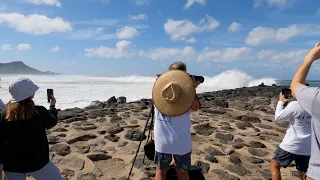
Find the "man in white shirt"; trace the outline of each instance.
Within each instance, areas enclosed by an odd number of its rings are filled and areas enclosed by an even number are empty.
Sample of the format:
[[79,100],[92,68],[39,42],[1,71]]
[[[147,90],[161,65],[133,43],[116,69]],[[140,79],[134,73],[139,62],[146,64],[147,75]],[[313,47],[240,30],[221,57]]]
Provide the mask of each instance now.
[[5,110],[7,107],[6,106],[0,98],[0,112]]
[[[305,180],[306,176],[305,175],[307,171],[310,157],[311,149],[311,116],[297,101],[293,101],[289,103],[289,99],[286,99],[284,95],[280,92],[278,104],[276,108],[275,117],[275,122],[290,121],[289,127],[283,140],[275,152],[270,167],[272,176],[272,180],[281,180],[280,168],[283,167],[285,168],[289,166],[294,159],[296,164],[296,168],[299,172],[302,180]],[[285,107],[283,106],[287,103],[289,104]]]
[[[155,180],[165,180],[167,172],[170,166],[172,159],[174,159],[177,175],[179,180],[189,180],[188,171],[191,166],[191,156],[192,144],[190,128],[191,124],[190,110],[197,111],[200,105],[198,100],[195,95],[195,99],[191,99],[192,106],[188,111],[181,115],[177,116],[169,116],[165,115],[159,111],[156,107],[154,107],[155,111],[154,137],[155,147],[155,157],[154,162],[156,165],[156,173]],[[174,70],[181,70],[186,72],[186,65],[182,62],[177,62],[170,65],[169,71]],[[191,82],[193,86],[197,87],[199,84],[199,82]]]

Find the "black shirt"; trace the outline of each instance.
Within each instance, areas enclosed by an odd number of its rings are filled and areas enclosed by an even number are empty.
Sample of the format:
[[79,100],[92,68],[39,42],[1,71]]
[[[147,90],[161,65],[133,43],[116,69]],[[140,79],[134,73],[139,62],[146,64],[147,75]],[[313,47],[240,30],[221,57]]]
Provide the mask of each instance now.
[[36,106],[38,110],[39,114],[27,120],[23,120],[9,121],[5,119],[6,115],[6,112],[2,112],[0,115],[0,167],[5,171],[20,173],[24,173],[33,172],[38,170],[45,166],[49,161],[49,146],[48,141],[45,130],[54,127],[57,123],[57,116],[58,112],[54,107],[50,107],[49,112],[45,107],[41,106]]

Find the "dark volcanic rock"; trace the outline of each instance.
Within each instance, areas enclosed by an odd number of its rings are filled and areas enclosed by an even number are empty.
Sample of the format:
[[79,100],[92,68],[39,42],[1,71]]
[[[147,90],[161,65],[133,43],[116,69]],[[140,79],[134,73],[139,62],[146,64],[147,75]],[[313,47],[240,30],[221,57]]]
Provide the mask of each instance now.
[[212,147],[208,147],[203,150],[206,151],[209,155],[216,156],[224,156],[225,154],[218,150]]
[[59,138],[58,137],[49,135],[48,137],[47,135],[48,143],[51,144],[55,144],[59,143]]
[[78,153],[84,154],[89,152],[90,148],[90,146],[88,145],[76,145],[75,148],[76,148]]
[[75,112],[71,111],[60,111],[58,114],[58,120],[63,120],[71,118],[75,116]]
[[106,155],[108,154],[102,153],[93,153],[95,154],[91,154],[87,155],[88,158],[93,161],[106,160],[111,158],[113,157]]
[[205,156],[205,160],[206,160],[212,163],[218,163],[218,160],[212,155],[210,154]]
[[195,164],[195,166],[201,169],[202,169],[202,173],[205,174],[209,171],[210,167],[210,165],[201,161],[196,161]]
[[115,96],[113,96],[109,98],[106,102],[109,104],[113,103],[117,103],[117,100]]
[[120,97],[118,97],[117,102],[117,103],[121,104],[126,103],[126,97],[122,96]]
[[249,162],[253,164],[260,164],[264,163],[264,160],[253,156],[254,157],[251,157],[249,158]]
[[216,128],[209,125],[211,124],[207,123],[206,124],[196,125],[192,128],[194,128],[196,133],[201,135],[208,136],[212,134]]
[[123,118],[117,115],[113,115],[110,120],[111,123],[119,123],[122,119]]
[[144,141],[145,138],[146,139],[145,133],[144,135],[141,131],[135,129],[131,129],[133,130],[129,130],[125,135],[125,138],[133,141],[140,141],[142,137]]
[[69,154],[70,154],[70,147],[68,145],[64,144],[57,144],[53,145],[50,149],[50,152],[54,152],[59,155],[61,156],[65,156]]
[[243,122],[257,123],[261,123],[261,120],[257,117],[255,117],[244,115],[242,116],[237,117],[237,119]]
[[242,166],[238,164],[238,165],[231,164],[229,165],[228,165],[227,169],[232,172],[237,174],[241,176],[246,176],[244,175],[248,174],[248,170]]
[[249,127],[253,127],[253,125],[249,122],[237,122],[235,123],[237,127],[238,128],[242,130],[244,130],[248,128]]
[[241,160],[238,156],[234,155],[230,155],[228,159],[229,161],[230,162],[234,164],[241,164]]
[[234,137],[234,135],[230,134],[216,133],[215,136],[217,138],[224,141],[232,141]]
[[264,157],[264,156],[268,155],[268,152],[258,149],[252,148],[248,148],[248,152],[253,155],[256,156],[260,157]]
[[104,138],[112,142],[118,142],[120,138],[121,137],[119,137],[114,134],[106,134],[108,135],[104,136]]
[[256,141],[250,141],[249,144],[251,148],[266,148],[266,147],[263,143]]
[[98,180],[95,174],[91,173],[83,173],[85,174],[81,173],[83,174],[79,174],[77,178],[77,180]]
[[215,169],[211,171],[218,176],[219,180],[241,180],[237,177],[232,175],[229,175],[226,171],[219,169]]
[[235,143],[231,146],[234,147],[236,149],[241,149],[246,146],[250,146],[245,143],[239,142],[237,143]]
[[83,135],[79,135],[69,139],[66,141],[68,144],[72,144],[79,141],[86,141],[97,138],[97,136],[93,134],[81,134]]
[[106,131],[107,133],[112,134],[116,134],[121,132],[125,129],[123,127],[117,126],[112,126],[114,127],[109,127]]

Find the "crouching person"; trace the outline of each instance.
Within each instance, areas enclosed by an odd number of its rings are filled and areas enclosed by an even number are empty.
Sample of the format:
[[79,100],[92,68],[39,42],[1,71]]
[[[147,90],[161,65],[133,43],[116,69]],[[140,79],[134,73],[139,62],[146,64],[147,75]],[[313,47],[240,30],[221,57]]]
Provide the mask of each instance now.
[[12,99],[8,104],[7,109],[0,114],[0,166],[3,170],[3,180],[25,180],[27,175],[33,176],[36,180],[62,180],[59,169],[49,160],[49,147],[45,129],[53,128],[57,123],[57,116],[58,112],[55,108],[56,101],[54,97],[50,100],[50,107],[49,112],[44,106],[36,106],[33,100],[35,92],[40,88],[28,79],[20,79],[10,84],[9,89]]
[[[299,172],[301,180],[305,180],[309,162],[311,150],[311,116],[297,101],[293,101],[289,103],[289,99],[287,99],[284,95],[280,93],[278,103],[276,108],[275,117],[275,122],[289,121],[289,127],[283,140],[276,151],[274,156],[271,162],[271,167],[272,180],[281,180],[280,168],[282,167],[285,168],[289,166],[293,160],[294,162],[295,160],[296,168]],[[288,103],[286,107],[283,106]]]

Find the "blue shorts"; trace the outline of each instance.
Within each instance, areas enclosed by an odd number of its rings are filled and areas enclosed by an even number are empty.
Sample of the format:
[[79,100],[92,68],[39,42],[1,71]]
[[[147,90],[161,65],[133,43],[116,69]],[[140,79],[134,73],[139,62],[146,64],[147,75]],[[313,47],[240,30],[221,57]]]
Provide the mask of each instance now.
[[285,168],[289,166],[294,159],[296,166],[296,168],[298,171],[307,172],[310,156],[299,155],[293,154],[284,150],[279,147],[278,147],[273,158],[280,166]]
[[154,164],[158,165],[159,168],[162,169],[170,168],[170,164],[172,160],[172,156],[173,156],[175,163],[175,167],[180,171],[187,171],[190,169],[191,165],[191,152],[188,153],[184,155],[174,155],[170,154],[160,153],[156,151],[155,153]]

